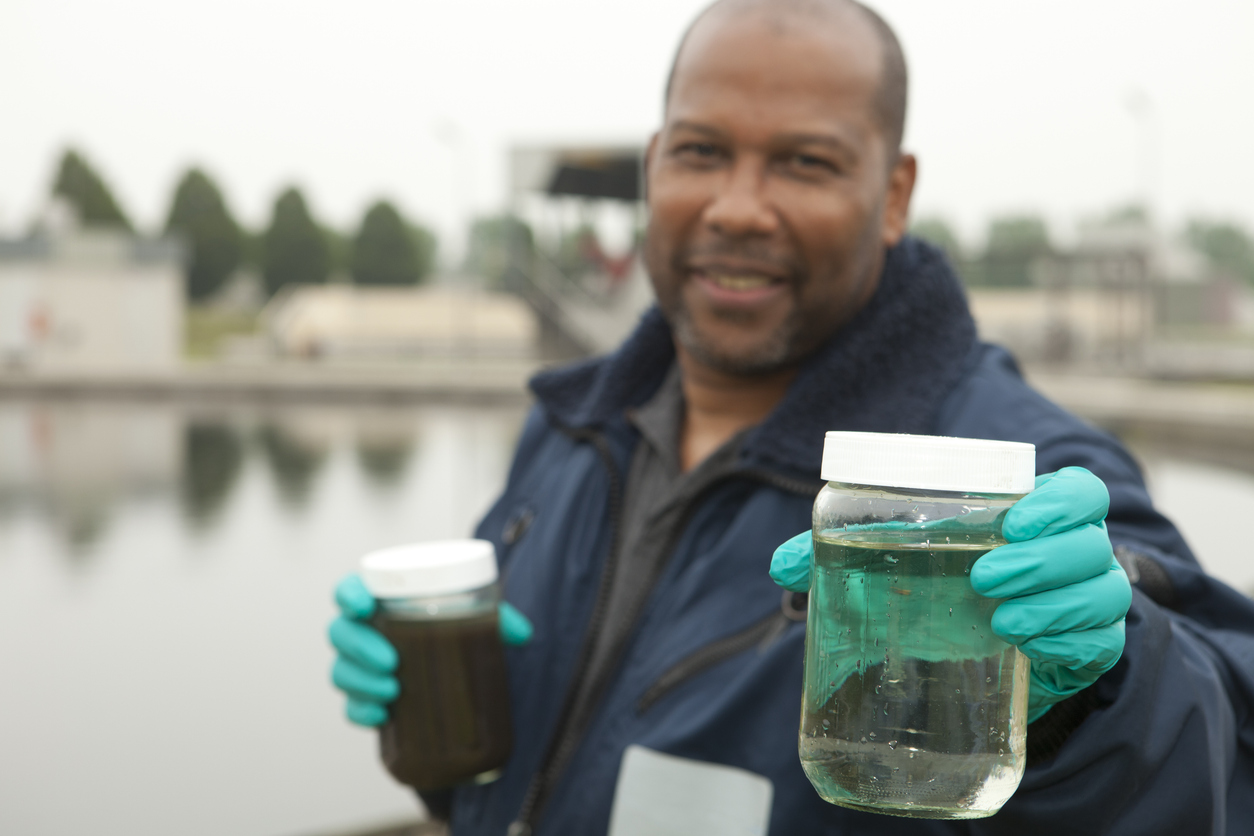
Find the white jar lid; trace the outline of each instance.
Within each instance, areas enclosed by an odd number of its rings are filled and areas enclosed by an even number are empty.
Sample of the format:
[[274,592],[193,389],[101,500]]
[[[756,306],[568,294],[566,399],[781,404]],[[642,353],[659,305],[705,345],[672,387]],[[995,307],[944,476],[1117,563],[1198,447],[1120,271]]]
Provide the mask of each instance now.
[[451,594],[483,587],[497,580],[498,572],[494,547],[490,541],[467,539],[425,542],[389,548],[370,553],[361,558],[360,566],[363,582],[375,598],[403,598]]
[[821,475],[823,480],[865,485],[969,493],[1025,494],[1033,489],[1035,477],[1035,446],[1027,443],[935,436],[854,432],[827,432],[825,438]]

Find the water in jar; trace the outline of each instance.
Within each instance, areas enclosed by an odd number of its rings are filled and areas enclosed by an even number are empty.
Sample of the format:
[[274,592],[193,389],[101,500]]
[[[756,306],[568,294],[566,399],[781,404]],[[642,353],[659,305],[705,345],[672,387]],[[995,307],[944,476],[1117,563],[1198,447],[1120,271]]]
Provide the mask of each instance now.
[[973,562],[1002,541],[968,537],[919,541],[917,533],[875,529],[826,531],[816,536],[806,644],[806,674],[799,745],[803,768],[822,797],[843,806],[902,816],[951,819],[978,818],[994,814],[1017,788],[1025,766],[1022,730],[1026,715],[1028,659],[992,633],[989,619],[1000,600],[981,597],[970,588],[969,573]]

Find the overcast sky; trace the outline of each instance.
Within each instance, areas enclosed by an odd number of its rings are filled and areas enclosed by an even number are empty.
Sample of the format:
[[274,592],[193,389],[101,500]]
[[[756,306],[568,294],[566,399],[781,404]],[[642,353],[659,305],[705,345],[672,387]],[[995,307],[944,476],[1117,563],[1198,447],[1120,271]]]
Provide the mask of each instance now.
[[[299,183],[322,220],[353,227],[370,201],[388,195],[408,213],[447,231],[460,219],[504,204],[506,149],[514,142],[643,141],[659,122],[662,84],[672,50],[702,0],[217,0],[210,4],[157,0],[0,0],[0,230],[21,230],[44,201],[59,151],[71,142],[102,170],[128,212],[145,228],[163,224],[174,181],[189,164],[201,164],[219,179],[236,214],[249,224],[264,224],[279,188]],[[1172,226],[1192,214],[1231,218],[1254,227],[1254,91],[1254,3],[1242,0],[878,0],[873,4],[897,28],[913,72],[907,144],[922,160],[914,214],[945,214],[974,242],[992,214],[1040,210],[1063,237],[1082,219],[1135,199],[1148,188],[1158,216]]]

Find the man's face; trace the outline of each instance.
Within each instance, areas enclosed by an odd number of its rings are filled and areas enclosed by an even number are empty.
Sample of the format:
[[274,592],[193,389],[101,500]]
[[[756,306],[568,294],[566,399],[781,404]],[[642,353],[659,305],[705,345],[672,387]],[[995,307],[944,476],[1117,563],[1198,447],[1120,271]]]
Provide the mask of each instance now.
[[788,368],[817,347],[866,303],[877,285],[884,249],[902,237],[914,173],[914,159],[890,160],[874,105],[881,58],[871,28],[853,17],[844,25],[779,25],[752,15],[702,21],[691,33],[676,68],[664,125],[650,143],[646,161],[650,214],[645,257],[659,301],[683,347],[698,363],[731,374],[760,374]]

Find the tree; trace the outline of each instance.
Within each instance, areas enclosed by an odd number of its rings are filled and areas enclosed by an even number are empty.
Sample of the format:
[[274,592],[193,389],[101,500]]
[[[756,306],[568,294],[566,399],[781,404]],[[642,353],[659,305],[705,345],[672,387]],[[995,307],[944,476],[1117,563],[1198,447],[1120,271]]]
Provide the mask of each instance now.
[[940,248],[955,267],[959,265],[963,259],[962,247],[952,228],[944,218],[934,216],[919,219],[911,225],[910,232],[915,236],[931,243]]
[[1033,283],[1032,267],[1035,262],[1053,252],[1047,225],[1041,218],[1034,216],[1010,216],[996,219],[990,223],[986,248],[982,256],[972,267],[969,277],[972,284],[1005,287],[1027,287]]
[[379,201],[370,207],[353,242],[351,261],[351,272],[356,283],[368,285],[415,285],[420,278],[417,248],[404,220],[394,206],[386,201]]
[[352,236],[344,233],[330,226],[322,226],[322,234],[327,244],[329,256],[329,272],[332,277],[350,276],[352,269],[352,261],[353,241]]
[[419,268],[419,281],[423,281],[435,270],[438,241],[434,233],[424,225],[414,223],[408,225],[407,231],[413,243]]
[[321,230],[312,218],[302,195],[296,188],[289,188],[279,196],[275,203],[272,221],[264,236],[262,258],[263,276],[267,290],[272,294],[287,284],[320,284],[326,282],[331,267],[327,242]]
[[68,148],[62,157],[57,176],[52,189],[53,195],[63,198],[76,210],[80,223],[85,227],[117,228],[126,231],[132,231],[132,225],[101,177],[78,152]]
[[510,214],[475,219],[469,234],[465,266],[466,272],[483,277],[491,284],[499,284],[510,263],[515,260],[528,261],[534,251],[534,237],[531,229],[526,223]]
[[1203,254],[1214,268],[1254,285],[1254,240],[1249,233],[1234,223],[1194,219],[1187,224],[1186,237],[1194,249]]
[[188,296],[195,301],[211,296],[239,266],[243,258],[244,242],[242,232],[230,213],[216,184],[201,169],[193,168],[186,172],[176,188],[166,226],[166,232],[181,235],[190,248],[186,271]]

